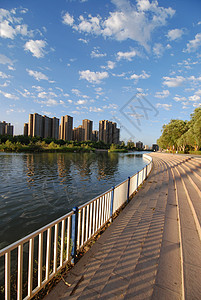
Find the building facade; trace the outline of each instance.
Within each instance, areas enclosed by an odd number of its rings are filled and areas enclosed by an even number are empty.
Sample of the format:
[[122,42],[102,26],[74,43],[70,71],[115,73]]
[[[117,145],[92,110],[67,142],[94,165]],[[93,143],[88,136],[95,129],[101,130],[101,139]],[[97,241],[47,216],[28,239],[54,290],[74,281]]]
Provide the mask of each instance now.
[[79,127],[73,129],[73,140],[76,141],[80,142],[84,141],[85,133],[85,131],[82,127],[82,125],[77,126]]
[[152,146],[152,150],[157,152],[158,150],[159,152],[159,146],[157,144],[153,144]]
[[9,135],[13,136],[14,131],[14,127],[15,126],[11,125],[11,123],[6,123],[5,121],[1,122],[0,120],[0,135]]
[[24,123],[24,136],[28,136],[28,123]]
[[[55,118],[50,118],[44,115],[44,116],[43,116],[36,113],[33,114],[29,114],[28,133],[29,136],[34,137],[39,136],[37,137],[48,138],[53,138],[58,139],[59,133],[59,119]],[[25,122],[24,127],[24,136],[27,131],[27,126]]]
[[60,139],[69,141],[73,139],[73,117],[66,115],[67,116],[62,116],[61,119],[61,124],[59,128],[59,137]]
[[113,122],[106,120],[102,120],[100,121],[99,122],[99,140],[102,141],[107,144],[113,144],[111,143],[118,144],[119,144],[120,133],[120,129],[118,127],[117,129],[117,124],[114,122]]
[[82,127],[84,130],[84,141],[87,141],[92,140],[92,135],[93,121],[86,119],[85,118],[82,122]]
[[98,131],[97,130],[93,130],[92,133],[92,141],[93,141],[97,142],[98,140]]
[[136,142],[136,148],[139,149],[143,149],[143,144],[140,140],[139,142]]

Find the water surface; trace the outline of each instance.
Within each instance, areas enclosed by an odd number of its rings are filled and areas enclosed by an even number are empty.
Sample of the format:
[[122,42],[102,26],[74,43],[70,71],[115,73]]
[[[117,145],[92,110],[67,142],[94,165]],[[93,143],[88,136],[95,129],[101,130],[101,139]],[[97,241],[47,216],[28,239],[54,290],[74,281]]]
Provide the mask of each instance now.
[[147,161],[140,155],[117,153],[48,153],[30,154],[0,153],[0,249],[34,231],[72,210],[73,206],[78,206],[88,201],[123,181],[129,176],[131,176],[146,165]]

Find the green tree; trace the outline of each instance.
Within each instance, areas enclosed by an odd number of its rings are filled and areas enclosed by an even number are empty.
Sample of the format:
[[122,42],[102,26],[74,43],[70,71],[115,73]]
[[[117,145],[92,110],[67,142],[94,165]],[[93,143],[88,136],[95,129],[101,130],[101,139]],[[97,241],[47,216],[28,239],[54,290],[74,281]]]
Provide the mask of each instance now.
[[165,125],[163,125],[162,133],[161,137],[157,140],[158,146],[164,149],[173,149],[173,147],[176,151],[178,148],[178,141],[181,136],[186,132],[188,128],[187,126],[187,122],[182,120],[172,119],[169,124]]

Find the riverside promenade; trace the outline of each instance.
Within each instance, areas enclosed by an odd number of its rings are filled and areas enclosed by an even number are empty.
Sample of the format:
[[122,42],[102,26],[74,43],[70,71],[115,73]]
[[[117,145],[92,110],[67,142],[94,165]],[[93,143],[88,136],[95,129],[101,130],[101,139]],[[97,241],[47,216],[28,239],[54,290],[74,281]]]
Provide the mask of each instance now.
[[45,298],[45,300],[66,299],[140,299],[175,300],[180,299],[192,300],[201,299],[201,286],[200,282],[201,274],[201,158],[179,155],[153,153],[153,169],[150,175],[134,197],[120,214],[95,243],[92,247]]

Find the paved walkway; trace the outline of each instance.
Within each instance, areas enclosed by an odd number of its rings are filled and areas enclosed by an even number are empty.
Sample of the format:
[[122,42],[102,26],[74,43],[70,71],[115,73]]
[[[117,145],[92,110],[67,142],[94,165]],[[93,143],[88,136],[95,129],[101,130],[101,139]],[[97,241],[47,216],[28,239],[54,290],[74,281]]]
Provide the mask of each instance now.
[[153,153],[154,166],[150,176],[142,187],[132,200],[93,246],[74,267],[64,279],[72,286],[69,287],[62,281],[46,296],[44,300],[67,299],[153,299],[172,300],[183,299],[190,300],[201,299],[201,226],[201,159],[184,156]]

